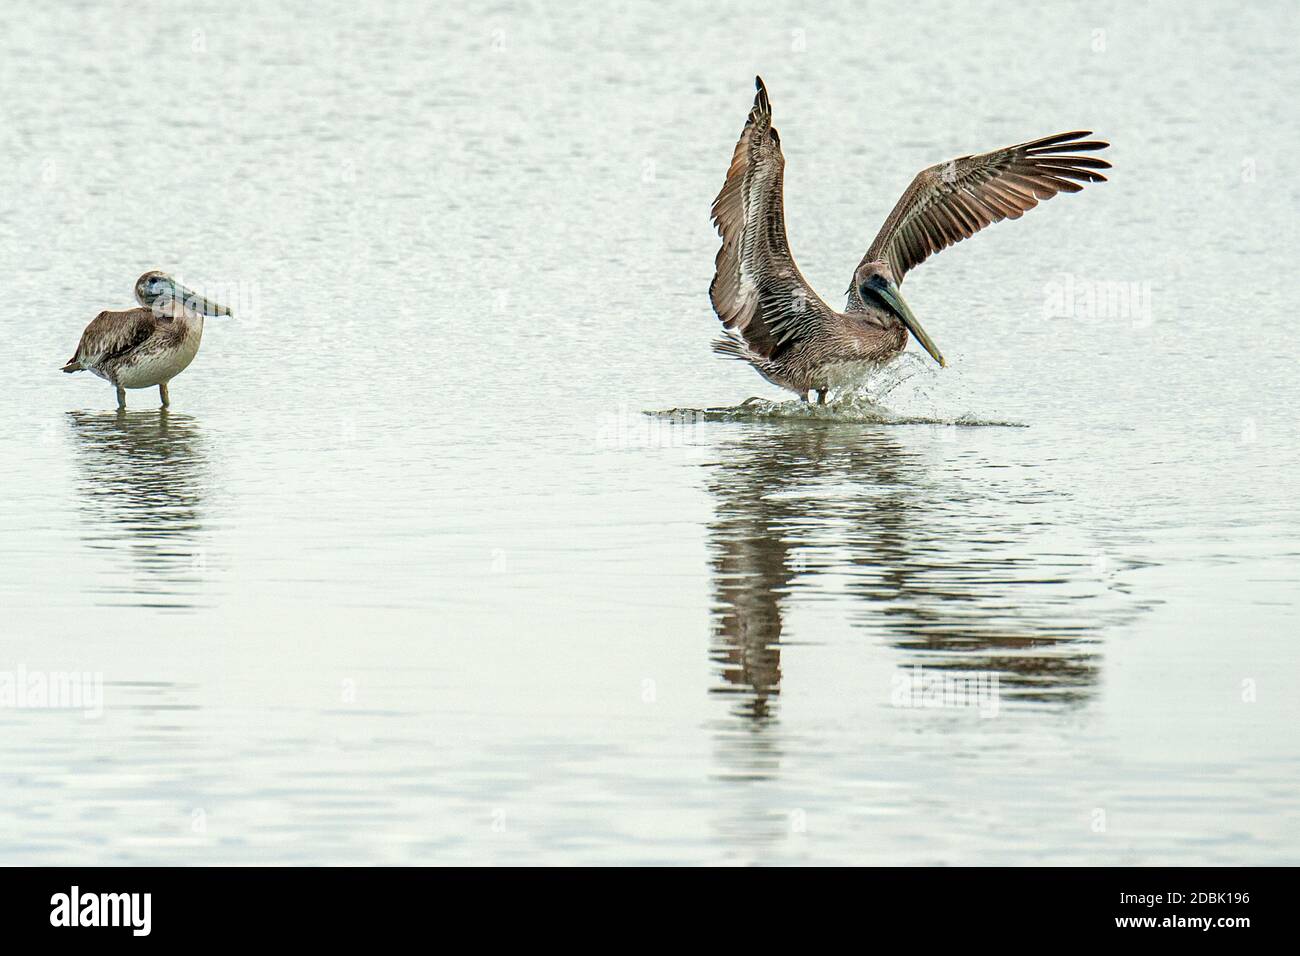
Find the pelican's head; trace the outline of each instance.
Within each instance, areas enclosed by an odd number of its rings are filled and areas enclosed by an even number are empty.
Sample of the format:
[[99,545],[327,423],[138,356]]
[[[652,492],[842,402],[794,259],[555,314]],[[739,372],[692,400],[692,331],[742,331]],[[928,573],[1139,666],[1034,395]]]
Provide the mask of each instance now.
[[901,321],[908,330],[941,367],[946,367],[946,362],[932,340],[922,327],[901,296],[891,268],[887,262],[878,260],[860,264],[854,275],[854,285],[863,303],[881,310]]
[[150,308],[162,308],[169,302],[178,302],[195,313],[207,316],[228,316],[232,314],[228,308],[216,303],[178,283],[173,277],[160,271],[150,271],[142,275],[137,281],[135,287],[135,295],[138,302],[143,306]]

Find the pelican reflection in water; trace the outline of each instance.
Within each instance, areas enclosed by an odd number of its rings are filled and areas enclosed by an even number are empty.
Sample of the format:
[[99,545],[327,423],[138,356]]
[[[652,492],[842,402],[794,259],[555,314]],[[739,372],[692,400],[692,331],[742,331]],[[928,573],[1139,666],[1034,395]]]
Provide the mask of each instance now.
[[[715,689],[736,698],[735,714],[762,723],[773,717],[782,682],[781,661],[787,606],[800,593],[824,586],[840,589],[837,600],[849,602],[851,623],[880,635],[897,651],[900,669],[921,663],[928,672],[997,674],[1002,699],[1059,707],[1079,705],[1090,697],[1098,677],[1096,651],[1090,638],[1101,622],[1102,606],[1079,596],[1090,584],[1091,554],[1034,553],[1041,515],[1023,512],[1014,494],[1002,500],[985,490],[943,486],[920,450],[910,451],[882,430],[784,423],[720,447],[707,481],[716,505],[709,536],[714,588],[714,632],[711,655],[723,681]],[[888,702],[893,672],[860,692]]]
[[713,346],[720,356],[746,361],[767,381],[806,397],[812,389],[824,403],[828,389],[855,382],[902,351],[910,333],[941,367],[947,363],[898,291],[906,273],[932,255],[1003,219],[1013,219],[1060,192],[1079,192],[1084,184],[1104,181],[1105,160],[1073,154],[1106,148],[1106,142],[1089,140],[1087,131],[1063,133],[976,155],[963,156],[921,171],[895,206],[852,275],[845,312],[835,311],[812,290],[796,265],[787,240],[783,211],[783,156],[766,88],[756,77],[757,95],[735,150],[726,180],[713,205],[713,218],[722,240],[709,293],[713,308],[727,331]]
[[[69,412],[67,418],[77,446],[78,484],[83,513],[82,532],[91,547],[110,552],[125,548],[135,568],[144,574],[143,586],[134,583],[136,606],[190,607],[199,582],[203,561],[201,542],[203,505],[208,469],[203,439],[194,418],[159,409],[135,412]],[[119,603],[122,587],[112,588],[113,603]]]
[[144,274],[136,281],[135,294],[141,308],[117,312],[102,311],[86,326],[75,352],[61,370],[67,374],[87,370],[111,383],[116,389],[118,408],[126,408],[125,390],[158,387],[163,407],[170,405],[168,383],[194,360],[201,342],[205,316],[230,316],[230,311],[183,286],[172,277],[154,270]]

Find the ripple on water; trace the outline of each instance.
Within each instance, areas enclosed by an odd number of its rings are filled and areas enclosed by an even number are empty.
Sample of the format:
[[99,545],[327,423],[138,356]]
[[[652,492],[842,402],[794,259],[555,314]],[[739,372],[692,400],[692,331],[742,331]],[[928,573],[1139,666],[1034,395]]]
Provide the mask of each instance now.
[[704,408],[678,408],[646,411],[648,416],[683,421],[755,422],[780,420],[885,425],[938,425],[968,427],[1029,427],[1025,423],[987,418],[970,413],[954,415],[922,415],[896,412],[863,396],[851,396],[822,405],[795,400],[775,402],[753,397],[736,406]]

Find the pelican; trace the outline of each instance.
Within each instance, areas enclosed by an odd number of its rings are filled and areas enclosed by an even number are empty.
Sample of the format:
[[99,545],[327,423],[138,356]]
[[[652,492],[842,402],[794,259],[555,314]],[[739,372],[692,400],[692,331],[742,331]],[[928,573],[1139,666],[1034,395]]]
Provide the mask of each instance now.
[[87,369],[115,386],[119,410],[125,408],[125,389],[158,387],[163,408],[169,406],[168,382],[191,364],[199,348],[205,316],[231,315],[230,310],[190,290],[165,273],[152,270],[142,275],[135,284],[135,296],[141,307],[121,312],[101,311],[85,328],[74,355],[61,369],[68,374]]
[[965,156],[921,170],[896,205],[853,274],[844,313],[833,310],[812,290],[794,262],[788,243],[783,212],[783,156],[764,82],[757,76],[755,101],[733,154],[726,180],[711,209],[721,240],[710,291],[712,305],[727,332],[712,344],[716,354],[748,362],[768,381],[808,399],[811,390],[823,405],[829,388],[850,383],[903,351],[910,333],[942,368],[946,360],[898,292],[905,274],[928,257],[998,221],[1014,218],[1060,192],[1079,192],[1083,183],[1106,181],[1097,170],[1111,167],[1105,160],[1070,154],[1106,148],[1109,143],[1087,140],[1088,131],[1062,133],[981,154]]

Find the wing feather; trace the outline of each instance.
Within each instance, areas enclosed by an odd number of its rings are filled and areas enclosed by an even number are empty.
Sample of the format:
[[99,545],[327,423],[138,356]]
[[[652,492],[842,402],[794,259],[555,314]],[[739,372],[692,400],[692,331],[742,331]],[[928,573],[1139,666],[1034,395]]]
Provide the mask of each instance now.
[[712,207],[712,217],[723,243],[715,258],[715,275],[710,288],[711,303],[723,326],[741,335],[752,352],[767,358],[777,358],[806,323],[834,314],[807,284],[794,261],[787,240],[783,210],[783,178],[784,160],[777,131],[771,126],[771,104],[761,78],[756,78],[756,98],[733,154],[726,180]]
[[102,311],[89,323],[84,331],[72,360],[88,366],[95,365],[120,357],[144,344],[154,333],[161,319],[148,308],[138,308],[120,312]]
[[896,280],[932,255],[1003,219],[1016,219],[1038,204],[1062,192],[1079,192],[1084,184],[1105,181],[1106,177],[1096,170],[1111,168],[1106,160],[1073,154],[1102,149],[1110,145],[1103,141],[1085,139],[1090,131],[1062,133],[983,154],[962,157],[921,171],[897,203],[862,261],[887,260]]

